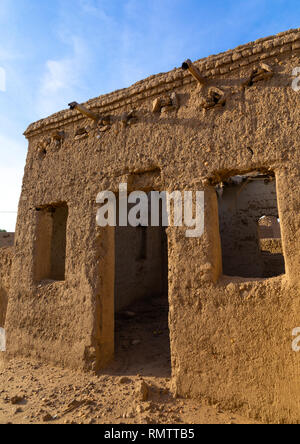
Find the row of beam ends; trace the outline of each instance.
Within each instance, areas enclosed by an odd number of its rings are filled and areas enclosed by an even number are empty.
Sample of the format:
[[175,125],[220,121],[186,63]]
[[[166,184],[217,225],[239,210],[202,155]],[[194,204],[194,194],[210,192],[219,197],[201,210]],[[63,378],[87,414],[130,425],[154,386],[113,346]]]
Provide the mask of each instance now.
[[[271,67],[265,63],[261,63],[257,69],[257,67],[253,68],[251,74],[247,80],[240,85],[244,88],[250,87],[257,82],[271,78],[274,74],[274,73]],[[178,97],[174,91],[169,97],[161,97],[155,99],[152,105],[152,112],[155,113],[164,112],[179,109],[179,104]],[[202,105],[204,109],[210,109],[214,107],[220,107],[225,106],[226,100],[226,94],[220,89],[215,87],[211,87],[208,92],[208,96],[206,100],[204,100]],[[182,65],[182,70],[188,70],[195,80],[202,86],[207,84],[208,80],[201,75],[197,67],[193,64],[191,60],[187,59]],[[78,104],[77,102],[70,102],[69,106],[71,110],[76,110],[86,117],[98,123],[103,118],[83,105]],[[129,113],[124,113],[121,118],[122,125],[125,127],[137,121],[137,117],[134,110]]]

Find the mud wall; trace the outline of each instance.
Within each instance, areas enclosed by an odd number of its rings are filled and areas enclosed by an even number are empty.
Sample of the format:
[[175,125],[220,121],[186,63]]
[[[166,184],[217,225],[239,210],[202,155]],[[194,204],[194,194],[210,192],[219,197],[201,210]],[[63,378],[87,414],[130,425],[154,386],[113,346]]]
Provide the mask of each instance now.
[[[281,237],[280,222],[278,218],[273,216],[269,217],[263,217],[259,222],[259,235],[260,239],[269,239],[267,238],[276,239],[280,239]],[[277,213],[278,215],[278,210]]]
[[[4,328],[6,316],[8,300],[8,296],[10,284],[10,274],[13,257],[14,249],[13,247],[0,247],[0,327]],[[9,237],[12,238],[12,236]]]
[[[29,140],[29,148],[17,223],[16,249],[6,321],[8,346],[7,358],[23,355],[77,368],[96,369],[110,363],[114,350],[114,322],[115,238],[113,229],[96,227],[97,193],[106,190],[118,192],[119,183],[129,182],[131,190],[205,190],[205,234],[200,238],[185,238],[185,228],[168,228],[169,292],[170,315],[169,320],[171,342],[173,391],[181,396],[198,397],[267,421],[299,421],[299,357],[291,348],[291,332],[299,323],[300,214],[299,209],[299,139],[296,127],[300,102],[300,95],[291,88],[293,68],[300,63],[300,31],[296,30],[271,38],[260,40],[227,53],[202,60],[196,64],[208,83],[200,89],[188,73],[178,70],[152,77],[127,89],[90,101],[86,105],[101,115],[110,115],[110,123],[98,126],[73,111],[65,111],[30,126],[26,134]],[[261,169],[271,169],[276,175],[279,214],[282,230],[282,243],[286,266],[286,275],[271,279],[225,277],[222,272],[222,256],[217,199],[214,185],[231,176]],[[37,206],[66,201],[69,211],[66,232],[65,281],[40,283],[34,281],[35,248],[37,240]],[[259,62],[267,63],[274,71],[274,77],[242,88]],[[226,92],[226,106],[204,109],[211,84]],[[160,112],[153,113],[153,99],[168,97],[175,91],[179,106],[163,107]],[[86,134],[78,134],[78,127],[87,127]],[[134,120],[131,112],[135,108]]]

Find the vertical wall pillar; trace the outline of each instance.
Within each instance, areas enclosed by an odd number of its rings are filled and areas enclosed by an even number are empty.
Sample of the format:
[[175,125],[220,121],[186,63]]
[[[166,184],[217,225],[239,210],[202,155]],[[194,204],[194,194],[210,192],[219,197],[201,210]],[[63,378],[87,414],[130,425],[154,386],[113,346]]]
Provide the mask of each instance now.
[[97,238],[99,257],[99,287],[97,291],[96,327],[95,329],[97,345],[96,366],[98,369],[106,366],[114,358],[114,341],[115,319],[114,294],[115,278],[115,227],[107,227],[105,228],[98,228],[98,240]]
[[207,298],[211,299],[211,292],[222,273],[221,241],[220,240],[217,197],[214,188],[208,186],[205,190],[205,209],[204,234],[198,238],[189,238],[185,236],[186,227],[175,228],[171,226],[168,230],[169,244],[169,289],[170,311],[170,328],[172,371],[172,389],[174,393],[184,396],[191,394],[192,377],[193,372],[199,374],[198,359],[190,358],[195,356],[195,350],[201,355],[201,337],[206,335],[202,329],[204,324],[201,320],[203,307],[207,304]]
[[278,203],[282,237],[283,251],[285,257],[286,273],[290,282],[299,285],[299,276],[297,272],[300,266],[300,213],[299,208],[300,204],[299,191],[299,185],[300,179],[299,168],[292,170],[287,170],[283,169],[278,172],[277,177],[277,187]]

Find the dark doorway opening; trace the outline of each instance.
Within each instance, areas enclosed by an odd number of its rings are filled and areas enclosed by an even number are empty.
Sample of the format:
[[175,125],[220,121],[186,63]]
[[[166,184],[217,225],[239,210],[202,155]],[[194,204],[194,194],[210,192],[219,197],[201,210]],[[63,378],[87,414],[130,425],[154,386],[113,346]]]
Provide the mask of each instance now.
[[[161,225],[157,227],[133,226],[123,227],[117,226],[115,230],[115,369],[121,374],[137,374],[151,376],[169,377],[171,372],[170,355],[170,346],[168,320],[169,307],[168,300],[168,245],[165,227]],[[149,210],[149,221],[151,215]]]

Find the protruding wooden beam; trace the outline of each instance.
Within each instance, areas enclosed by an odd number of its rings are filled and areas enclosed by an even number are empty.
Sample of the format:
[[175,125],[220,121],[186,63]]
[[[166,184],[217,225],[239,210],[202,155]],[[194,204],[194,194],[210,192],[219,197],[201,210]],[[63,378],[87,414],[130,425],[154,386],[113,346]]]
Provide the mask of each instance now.
[[77,103],[78,102],[73,102],[68,105],[72,111],[73,110],[75,109],[78,111],[82,114],[91,119],[95,121],[99,120],[99,116],[84,106]]
[[185,70],[189,70],[189,71],[194,78],[201,84],[203,85],[206,83],[205,79],[201,76],[199,71],[195,65],[194,65],[190,59],[187,59],[182,65],[182,69]]

